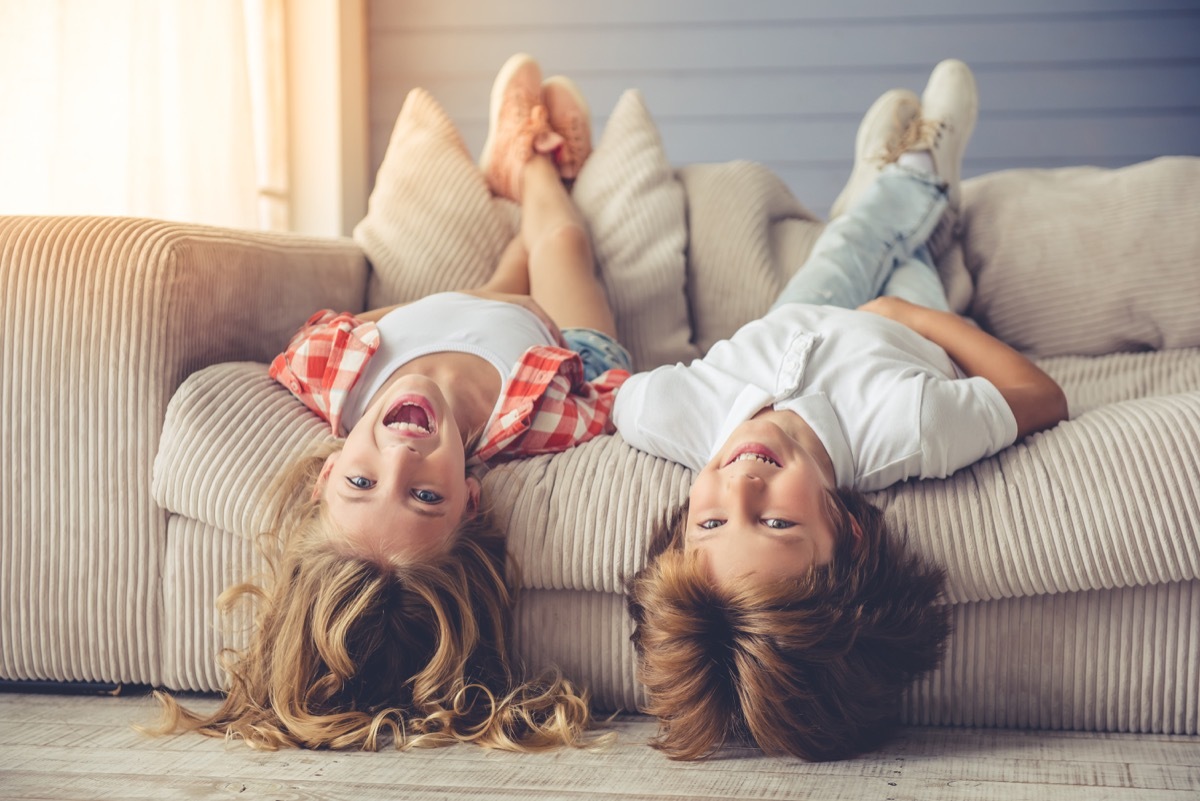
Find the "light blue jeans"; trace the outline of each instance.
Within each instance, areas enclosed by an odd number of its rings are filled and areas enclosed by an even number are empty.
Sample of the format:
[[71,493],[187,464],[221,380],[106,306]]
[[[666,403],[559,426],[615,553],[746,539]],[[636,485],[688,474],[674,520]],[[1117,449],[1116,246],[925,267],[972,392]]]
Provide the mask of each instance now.
[[791,278],[771,309],[793,302],[854,308],[880,296],[895,296],[926,307],[949,311],[944,290],[926,244],[948,206],[944,186],[934,175],[889,163],[874,182],[844,214],[832,220],[818,238],[807,261]]
[[566,347],[580,355],[583,366],[585,380],[592,381],[607,370],[616,368],[632,372],[632,361],[629,352],[612,337],[594,329],[582,327],[561,329]]

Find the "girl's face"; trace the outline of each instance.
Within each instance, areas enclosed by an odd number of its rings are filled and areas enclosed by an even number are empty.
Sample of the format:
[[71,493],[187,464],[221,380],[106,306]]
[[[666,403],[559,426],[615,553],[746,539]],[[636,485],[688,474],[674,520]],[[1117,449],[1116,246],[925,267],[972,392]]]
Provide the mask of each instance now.
[[449,403],[437,383],[421,375],[409,375],[394,382],[376,398],[346,438],[343,448],[328,458],[316,487],[334,523],[333,536],[355,551],[379,558],[418,562],[441,554],[450,549],[462,518],[477,509],[480,487],[476,478],[466,476],[465,442]]
[[684,540],[685,551],[696,551],[714,583],[720,584],[749,575],[771,580],[797,576],[832,560],[836,543],[834,529],[826,509],[826,494],[833,486],[832,478],[812,450],[812,444],[772,419],[750,419],[734,430],[719,452],[696,477],[692,487]]

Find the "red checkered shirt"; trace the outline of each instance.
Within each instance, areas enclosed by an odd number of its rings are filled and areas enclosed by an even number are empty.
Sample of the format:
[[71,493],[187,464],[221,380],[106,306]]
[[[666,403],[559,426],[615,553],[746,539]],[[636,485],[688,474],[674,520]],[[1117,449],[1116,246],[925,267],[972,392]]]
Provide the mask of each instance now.
[[[610,417],[617,391],[630,374],[622,369],[609,370],[590,382],[584,380],[580,356],[566,348],[536,345],[525,351],[503,387],[501,404],[472,458],[484,462],[559,452],[613,430]],[[341,414],[348,393],[379,346],[379,335],[376,326],[347,313],[339,314],[326,310],[314,314],[292,339],[286,351],[274,359],[268,373],[291,391],[310,409],[328,421],[335,436],[341,436]]]

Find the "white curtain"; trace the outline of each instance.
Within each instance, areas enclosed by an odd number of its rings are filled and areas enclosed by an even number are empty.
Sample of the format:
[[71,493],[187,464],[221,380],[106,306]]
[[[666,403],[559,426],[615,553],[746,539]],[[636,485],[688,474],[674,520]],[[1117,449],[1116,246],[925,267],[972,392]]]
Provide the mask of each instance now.
[[287,230],[286,103],[283,0],[0,0],[0,213],[129,215],[271,230]]

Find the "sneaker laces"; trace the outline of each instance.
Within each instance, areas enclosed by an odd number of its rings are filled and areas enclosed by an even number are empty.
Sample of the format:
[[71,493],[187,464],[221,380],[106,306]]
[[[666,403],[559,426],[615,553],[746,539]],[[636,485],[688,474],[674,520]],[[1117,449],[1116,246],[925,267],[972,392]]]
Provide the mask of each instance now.
[[926,150],[932,153],[949,125],[944,120],[931,120],[917,115],[899,139],[892,143],[882,156],[882,164],[895,163],[905,152]]

